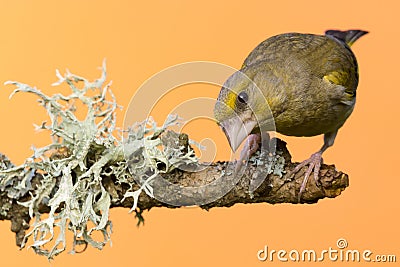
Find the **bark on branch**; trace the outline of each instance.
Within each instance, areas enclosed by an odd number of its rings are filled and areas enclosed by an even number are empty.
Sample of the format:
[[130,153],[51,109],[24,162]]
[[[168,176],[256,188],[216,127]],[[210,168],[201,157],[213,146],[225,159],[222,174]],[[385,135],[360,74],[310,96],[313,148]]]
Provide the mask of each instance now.
[[[266,178],[256,191],[251,194],[249,192],[250,181],[253,179],[256,167],[249,165],[244,174],[229,193],[211,203],[202,206],[200,207],[207,210],[214,207],[229,207],[237,203],[268,203],[272,204],[283,203],[298,203],[297,199],[300,186],[303,180],[304,174],[304,170],[297,173],[294,178],[290,179],[276,175],[270,174]],[[309,179],[307,187],[302,196],[301,203],[314,203],[321,199],[326,197],[333,198],[339,195],[349,184],[348,174],[336,170],[334,165],[328,165],[322,164],[320,172],[320,184],[316,185],[314,179]],[[16,233],[16,244],[20,246],[26,231],[29,227],[30,218],[28,212],[28,208],[19,205],[16,200],[8,198],[6,192],[0,192],[0,220],[11,220],[11,230]],[[227,162],[217,162],[210,165],[206,170],[198,172],[185,172],[180,170],[176,170],[167,174],[165,178],[172,182],[185,186],[207,184],[221,176],[221,172],[232,173],[234,172],[226,169]],[[122,201],[127,188],[122,184],[116,183],[112,176],[110,177],[102,177],[102,183],[110,195],[112,200],[112,207],[124,207],[131,208],[133,204],[133,198],[127,198]],[[139,198],[138,207],[140,211],[145,210],[149,210],[154,207],[160,207],[177,208],[177,206],[166,204],[155,199],[142,192]],[[295,167],[296,163],[291,163],[291,156],[286,147],[286,143],[278,139],[277,142],[277,150],[282,151],[282,155],[285,159],[285,168],[286,174]],[[32,180],[32,187],[40,183],[41,175],[37,173]],[[30,198],[29,192],[22,197],[17,201],[24,202]],[[39,211],[45,213],[49,211],[49,207],[43,205]],[[0,161],[8,164],[6,157],[2,156]],[[225,175],[224,179],[233,179],[233,175]]]

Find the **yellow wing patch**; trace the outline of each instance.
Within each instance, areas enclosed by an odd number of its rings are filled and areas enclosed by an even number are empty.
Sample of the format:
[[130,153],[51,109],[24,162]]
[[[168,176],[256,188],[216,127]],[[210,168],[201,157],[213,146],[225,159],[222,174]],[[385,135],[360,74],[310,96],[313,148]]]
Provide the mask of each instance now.
[[327,82],[345,87],[346,88],[342,103],[352,105],[350,104],[354,104],[354,102],[352,102],[356,95],[356,90],[352,90],[348,88],[349,79],[349,75],[347,72],[341,71],[334,71],[324,76],[323,79]]
[[347,72],[341,71],[334,71],[328,74],[323,77],[324,80],[333,84],[339,85],[346,86],[347,82],[349,78],[349,74]]

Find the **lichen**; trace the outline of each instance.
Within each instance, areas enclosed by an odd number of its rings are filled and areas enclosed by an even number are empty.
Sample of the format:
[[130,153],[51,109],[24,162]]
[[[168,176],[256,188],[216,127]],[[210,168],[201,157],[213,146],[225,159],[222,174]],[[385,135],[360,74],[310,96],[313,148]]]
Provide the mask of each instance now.
[[257,172],[254,173],[250,182],[249,189],[249,194],[253,197],[253,192],[261,185],[266,177],[271,174],[276,175],[282,178],[285,171],[285,160],[282,155],[282,151],[278,150],[272,153],[268,151],[259,150],[251,156],[249,160],[250,164],[257,166]]
[[[49,131],[52,141],[49,145],[39,148],[33,148],[33,155],[25,160],[20,166],[0,166],[0,192],[6,192],[9,198],[19,200],[23,195],[25,200],[17,204],[27,207],[33,222],[31,229],[25,236],[22,247],[30,246],[37,253],[51,259],[65,250],[67,246],[67,232],[73,232],[73,237],[71,253],[75,253],[77,245],[88,245],[101,249],[110,241],[112,229],[109,213],[111,202],[120,201],[117,194],[110,195],[102,183],[103,177],[112,177],[115,183],[126,184],[131,188],[123,198],[134,197],[134,204],[131,210],[136,210],[139,196],[144,191],[147,195],[153,196],[151,181],[157,174],[169,172],[181,164],[198,162],[192,149],[185,151],[179,148],[163,144],[161,138],[167,128],[178,123],[178,116],[170,116],[166,123],[159,128],[151,118],[135,125],[125,132],[127,137],[122,142],[121,130],[116,128],[116,111],[119,107],[111,90],[111,82],[106,83],[106,66],[104,61],[100,77],[92,82],[68,71],[63,75],[57,70],[58,81],[51,85],[55,86],[66,85],[71,91],[70,95],[56,94],[49,96],[38,89],[22,83],[12,81],[5,83],[17,86],[11,96],[19,92],[31,93],[39,97],[39,103],[46,109],[50,122],[43,122],[35,129]],[[82,105],[86,107],[86,113],[83,119],[78,118],[77,111]],[[94,239],[93,232],[100,232],[103,238],[99,241]],[[39,182],[32,186],[32,178],[39,175]],[[137,162],[131,161],[127,165],[127,159],[140,158]],[[47,212],[40,209],[44,206],[48,207]]]
[[[125,193],[124,198],[133,197],[134,203],[130,211],[131,212],[137,209],[139,197],[142,191],[154,198],[152,180],[162,173],[167,173],[181,166],[197,163],[198,159],[195,155],[194,150],[189,146],[180,145],[179,135],[171,136],[171,132],[165,131],[170,127],[174,126],[180,123],[180,118],[177,116],[169,115],[166,121],[162,127],[158,127],[154,120],[150,117],[142,123],[137,123],[129,129],[128,134],[123,143],[125,155],[127,159],[127,165],[130,171],[136,179],[136,183],[132,183],[131,180],[126,180],[120,179],[120,181],[130,184],[130,189]],[[140,188],[135,190],[133,189],[135,185],[140,185]],[[190,143],[196,144],[194,141]]]

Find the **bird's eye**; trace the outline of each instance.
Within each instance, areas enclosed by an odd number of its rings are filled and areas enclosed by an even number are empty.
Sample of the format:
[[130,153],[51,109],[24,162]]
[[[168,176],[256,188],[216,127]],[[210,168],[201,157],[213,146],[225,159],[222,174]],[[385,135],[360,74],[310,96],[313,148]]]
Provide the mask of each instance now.
[[246,92],[243,91],[239,93],[237,98],[240,103],[245,104],[246,104],[248,100],[248,96]]

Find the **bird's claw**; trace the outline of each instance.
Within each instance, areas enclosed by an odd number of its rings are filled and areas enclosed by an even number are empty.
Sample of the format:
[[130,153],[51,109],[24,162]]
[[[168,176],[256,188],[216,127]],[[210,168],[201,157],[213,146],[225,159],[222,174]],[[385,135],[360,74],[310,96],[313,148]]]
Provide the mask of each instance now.
[[298,202],[300,202],[302,194],[304,191],[306,187],[308,180],[309,177],[313,171],[313,174],[314,180],[317,185],[319,184],[319,173],[322,162],[322,154],[321,152],[317,152],[313,154],[312,154],[310,158],[298,164],[288,175],[288,177],[292,177],[304,167],[307,165],[310,165],[305,173],[304,178],[299,191],[298,196]]

